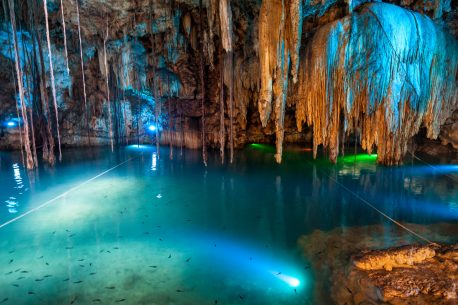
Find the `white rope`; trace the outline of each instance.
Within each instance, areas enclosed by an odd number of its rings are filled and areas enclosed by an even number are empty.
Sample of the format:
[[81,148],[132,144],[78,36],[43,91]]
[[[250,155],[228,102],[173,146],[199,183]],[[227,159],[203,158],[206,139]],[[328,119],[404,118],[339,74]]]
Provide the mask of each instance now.
[[[417,156],[413,153],[411,153],[412,157],[427,165],[437,171],[440,172],[440,170],[436,168],[437,167],[423,160]],[[443,174],[443,176],[445,176],[453,180],[458,182],[458,178],[455,177],[448,174]]]
[[[410,233],[420,239],[432,245],[436,245],[437,244],[431,241],[427,238],[415,232],[411,229],[391,217],[380,210],[368,201],[337,180],[330,175],[324,174],[328,176],[328,177],[341,187],[370,207],[384,217],[393,223]],[[306,161],[309,163],[313,165],[310,161]]]
[[59,195],[51,199],[32,209],[6,222],[0,225],[0,229],[30,214],[39,210],[44,207],[45,207],[63,197],[74,191],[79,189],[83,186],[87,184],[104,175],[109,172],[138,157],[139,156],[135,157],[132,157],[121,163],[85,181],[78,185]]

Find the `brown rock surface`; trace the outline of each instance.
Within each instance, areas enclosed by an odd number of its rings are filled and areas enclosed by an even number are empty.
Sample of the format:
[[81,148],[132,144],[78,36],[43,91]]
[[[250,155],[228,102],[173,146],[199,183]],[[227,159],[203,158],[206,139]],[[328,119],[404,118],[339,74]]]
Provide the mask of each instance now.
[[[314,275],[314,293],[322,304],[371,305],[379,304],[388,305],[424,305],[428,304],[447,305],[454,305],[458,303],[456,286],[458,286],[458,246],[404,246],[408,244],[415,244],[419,241],[410,234],[396,226],[386,225],[369,225],[371,226],[337,228],[330,231],[317,230],[308,235],[302,236],[298,242],[306,258],[311,264]],[[457,243],[458,227],[454,224],[441,223],[426,226],[407,224],[410,229],[429,239],[443,244],[451,242]],[[385,266],[389,266],[393,267],[391,271],[386,270]],[[365,269],[360,269],[358,265]]]

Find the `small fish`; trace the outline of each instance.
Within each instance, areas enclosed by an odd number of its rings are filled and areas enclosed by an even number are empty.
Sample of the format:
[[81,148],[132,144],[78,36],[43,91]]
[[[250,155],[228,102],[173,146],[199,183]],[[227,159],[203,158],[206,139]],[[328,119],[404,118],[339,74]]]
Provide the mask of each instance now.
[[112,290],[115,289],[115,286],[108,286],[104,288],[108,289]]
[[105,251],[104,249],[103,249],[98,252],[101,253]]
[[92,263],[89,263],[89,266],[92,266]]
[[20,280],[25,278],[26,277],[21,277],[23,276],[19,277],[15,280]]
[[158,239],[161,241],[163,241],[163,239],[161,238]]
[[190,258],[186,259],[186,262],[189,262],[191,260],[191,256]]
[[70,304],[74,304],[76,302],[77,298],[76,296],[70,303]]
[[181,293],[185,291],[183,290],[177,289],[176,292],[177,292]]
[[69,278],[67,278],[62,281],[65,282],[69,281]]
[[5,302],[9,300],[9,298],[4,298],[0,303],[0,304]]
[[304,269],[307,270],[305,269],[310,269],[311,266],[309,265],[307,266],[305,266]]
[[86,259],[79,259],[78,261],[82,262],[83,261]]
[[167,257],[170,259],[172,257],[171,254]]
[[17,269],[13,272],[18,272],[22,269],[20,267],[19,269]]
[[126,299],[119,299],[115,301],[117,303],[126,301]]
[[11,254],[15,252],[15,250],[11,250],[10,252],[9,250],[9,254]]
[[35,292],[31,291],[29,291],[28,294],[31,295],[35,295]]
[[148,267],[153,268],[157,268],[157,266],[155,265],[151,265]]
[[239,294],[239,297],[242,301],[245,297],[241,295],[240,296]]
[[28,271],[24,270],[19,273],[28,273]]
[[297,290],[295,289],[294,290],[294,291],[297,295]]
[[214,300],[214,303],[215,305],[218,304],[218,300]]
[[93,299],[92,302],[101,302],[101,299]]
[[80,264],[79,266],[81,267],[85,267],[85,265]]
[[118,247],[113,247],[113,249],[118,250],[120,248]]
[[73,249],[73,247],[66,247],[64,248],[68,250]]
[[279,275],[283,272],[279,272],[275,275]]
[[19,287],[19,284],[12,284],[12,286],[17,287]]
[[94,272],[90,273],[90,275],[95,275],[96,273],[97,272]]
[[81,280],[73,282],[74,284],[78,284],[83,282],[84,281]]
[[108,250],[105,252],[110,253],[112,252]]
[[57,231],[53,231],[52,234],[55,234],[56,232]]
[[67,229],[64,231],[68,232],[72,232],[70,230]]
[[48,262],[44,263],[48,266],[49,266],[49,263]]
[[74,234],[72,234],[68,236],[70,238],[76,235]]
[[43,277],[47,278],[52,277],[52,275],[46,275]]
[[43,255],[38,258],[39,259],[41,259],[45,257]]
[[14,263],[14,259],[10,259],[9,263],[10,265],[13,261]]
[[11,272],[5,273],[5,275],[9,275],[13,273],[13,271],[9,271]]
[[39,282],[45,280],[43,279],[35,279],[36,282]]

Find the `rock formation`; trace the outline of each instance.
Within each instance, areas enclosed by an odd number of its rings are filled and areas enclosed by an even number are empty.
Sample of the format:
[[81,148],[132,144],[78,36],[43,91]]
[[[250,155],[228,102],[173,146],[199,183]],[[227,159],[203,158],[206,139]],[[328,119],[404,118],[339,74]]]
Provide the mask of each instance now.
[[[161,140],[183,145],[186,131],[189,140],[201,142],[204,156],[207,148],[220,148],[224,162],[224,150],[229,147],[231,161],[234,148],[253,141],[276,142],[276,161],[281,162],[283,142],[307,141],[311,130],[315,153],[321,145],[328,150],[331,161],[335,161],[347,138],[356,139],[368,152],[377,151],[379,163],[399,164],[409,148],[412,137],[424,126],[430,139],[439,137],[443,144],[457,147],[456,110],[458,106],[456,83],[458,60],[457,43],[456,2],[393,1],[389,4],[334,0],[321,1],[281,0],[264,1],[246,0],[210,0],[204,1],[180,0],[167,1],[157,0],[124,1],[116,0],[25,0],[2,1],[0,61],[5,64],[0,67],[1,121],[3,125],[24,109],[29,118],[21,115],[21,137],[15,128],[2,127],[1,148],[25,147],[26,154],[33,155],[33,139],[43,150],[43,159],[50,163],[54,162],[54,142],[65,146],[123,144],[154,139],[154,134],[148,131],[148,126],[157,125],[156,133],[166,136]],[[18,81],[13,39],[16,35],[21,70],[25,80]],[[15,107],[21,96],[28,97],[17,111]],[[32,130],[26,130],[26,121],[31,121]]]

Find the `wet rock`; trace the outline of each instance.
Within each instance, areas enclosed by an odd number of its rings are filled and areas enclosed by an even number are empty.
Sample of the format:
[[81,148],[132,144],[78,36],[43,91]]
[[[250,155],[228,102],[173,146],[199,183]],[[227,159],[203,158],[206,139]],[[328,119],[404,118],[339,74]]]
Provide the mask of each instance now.
[[406,224],[409,228],[427,238],[445,245],[441,246],[416,246],[417,241],[412,235],[397,227],[382,225],[374,225],[348,228],[344,227],[326,231],[316,230],[310,234],[302,236],[298,242],[307,260],[310,264],[310,269],[314,276],[314,294],[321,304],[373,305],[377,304],[390,305],[424,305],[428,304],[451,305],[457,304],[458,268],[458,246],[444,246],[448,243],[458,243],[458,227],[452,223],[440,223],[426,226],[411,224]]
[[458,245],[450,246],[406,246],[381,250],[376,250],[362,253],[352,259],[352,264],[346,277],[345,286],[352,291],[354,295],[359,295],[376,302],[384,302],[384,304],[456,304],[457,300],[458,272]]

